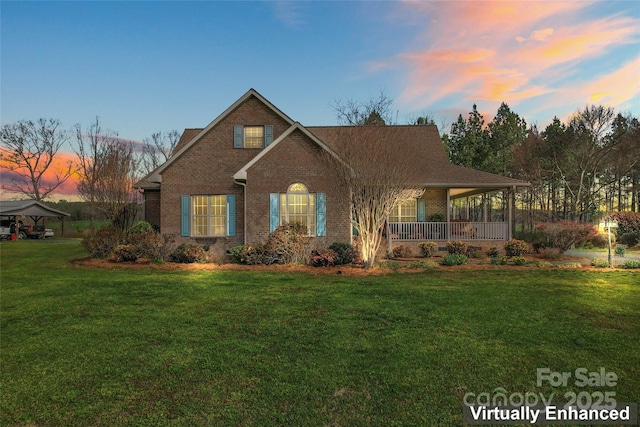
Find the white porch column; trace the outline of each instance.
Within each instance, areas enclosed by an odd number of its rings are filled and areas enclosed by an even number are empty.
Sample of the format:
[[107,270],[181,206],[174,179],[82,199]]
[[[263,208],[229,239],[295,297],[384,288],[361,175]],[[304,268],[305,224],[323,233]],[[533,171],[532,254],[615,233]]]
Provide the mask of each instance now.
[[513,190],[509,189],[508,190],[508,235],[507,233],[508,240],[512,240],[513,215],[513,207],[512,209],[513,201]]
[[451,231],[451,227],[450,223],[451,219],[451,209],[450,188],[447,188],[446,195],[446,232],[444,237],[448,240],[450,240]]

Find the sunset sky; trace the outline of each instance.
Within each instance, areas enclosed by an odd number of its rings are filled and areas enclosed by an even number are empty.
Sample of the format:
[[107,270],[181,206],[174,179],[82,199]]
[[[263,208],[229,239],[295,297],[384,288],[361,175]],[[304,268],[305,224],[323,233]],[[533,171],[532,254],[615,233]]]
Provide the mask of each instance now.
[[[465,117],[475,102],[488,123],[502,101],[528,121],[544,128],[555,115],[562,119],[588,104],[603,104],[640,117],[640,1],[566,2],[522,1],[322,2],[1,2],[1,124],[43,117],[60,119],[66,129],[77,123],[87,126],[98,115],[104,127],[118,132],[121,137],[140,141],[154,132],[205,126],[251,87],[303,125],[336,125],[336,115],[331,105],[341,99],[368,100],[383,91],[393,100],[400,125],[419,115],[429,114],[440,124],[450,125],[461,112]],[[73,192],[74,184],[69,182],[64,191]]]

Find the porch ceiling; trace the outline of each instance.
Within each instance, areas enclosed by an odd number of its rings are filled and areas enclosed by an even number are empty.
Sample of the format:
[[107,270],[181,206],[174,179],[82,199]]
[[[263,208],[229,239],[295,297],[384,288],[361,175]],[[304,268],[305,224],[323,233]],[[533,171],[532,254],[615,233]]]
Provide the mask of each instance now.
[[502,187],[498,187],[490,188],[485,187],[481,188],[449,188],[450,194],[450,198],[455,199],[467,197],[474,195],[493,192],[497,191],[508,190],[508,188]]

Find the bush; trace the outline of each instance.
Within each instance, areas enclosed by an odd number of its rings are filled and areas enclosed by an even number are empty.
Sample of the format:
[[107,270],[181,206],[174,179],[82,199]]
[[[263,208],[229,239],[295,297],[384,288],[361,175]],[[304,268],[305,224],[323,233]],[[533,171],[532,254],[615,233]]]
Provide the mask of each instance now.
[[307,231],[306,227],[299,224],[285,224],[280,226],[269,235],[264,245],[264,256],[263,263],[268,265],[276,263],[281,264],[307,261],[309,252],[310,238],[306,235]]
[[636,269],[640,268],[640,261],[636,260],[626,260],[622,267],[626,269]]
[[175,239],[175,235],[162,235],[154,230],[153,227],[143,231],[139,231],[128,235],[126,239],[127,244],[135,246],[138,252],[140,258],[145,258],[156,261],[163,261],[168,259],[171,252],[171,248]]
[[103,259],[109,257],[112,253],[115,247],[124,243],[125,237],[121,229],[113,226],[106,226],[95,229],[86,231],[82,240],[82,245],[92,258],[99,258]]
[[206,252],[201,246],[193,244],[180,244],[170,255],[170,260],[174,262],[181,263],[188,263],[205,262],[208,257]]
[[617,255],[623,257],[624,257],[626,252],[626,248],[623,246],[617,246],[615,249],[615,255]]
[[634,246],[639,243],[640,237],[640,232],[629,232],[625,233],[620,236],[619,243],[624,244],[630,246]]
[[449,266],[462,265],[467,263],[467,256],[463,254],[449,254],[443,258],[442,263],[444,265]]
[[335,252],[336,256],[335,261],[334,260],[335,265],[339,265],[352,264],[357,259],[357,255],[356,250],[354,246],[348,243],[343,243],[335,242],[328,248],[334,252]]
[[112,252],[110,259],[115,262],[134,262],[140,258],[140,253],[139,248],[132,244],[122,244],[115,247]]
[[619,212],[611,214],[604,218],[605,221],[609,220],[613,220],[617,222],[618,226],[613,229],[619,241],[620,241],[622,236],[628,233],[634,233],[640,237],[640,212]]
[[596,258],[595,258],[591,260],[591,266],[597,267],[600,268],[608,268],[609,266],[609,264],[607,260]]
[[451,242],[447,242],[447,250],[448,254],[453,255],[465,255],[465,259],[466,257],[467,249],[467,245],[465,242],[459,241],[453,241]]
[[392,270],[395,271],[399,270],[402,266],[401,262],[390,260],[386,260],[388,261],[383,261],[375,264],[380,268],[387,268]]
[[408,264],[408,268],[419,269],[433,269],[437,267],[437,265],[434,261],[430,260],[418,260],[412,262]]
[[532,250],[528,243],[521,240],[513,239],[505,243],[504,247],[507,257],[518,257],[528,253]]
[[522,256],[515,256],[511,259],[514,263],[514,265],[521,266],[526,264],[526,259]]
[[393,258],[408,258],[412,256],[413,252],[411,248],[412,247],[401,245],[397,246],[392,249],[392,254]]
[[495,265],[507,265],[508,261],[508,257],[504,256],[499,256],[501,257],[495,257],[491,258],[491,263]]
[[310,265],[314,267],[325,267],[335,265],[335,261],[337,257],[336,252],[330,249],[319,249],[311,251]]
[[[606,235],[600,234],[598,234],[594,236],[584,245],[585,248],[589,248],[589,243],[591,247],[600,248],[600,249],[605,248],[608,246],[608,239]],[[614,243],[613,241],[612,244]]]
[[443,222],[445,221],[445,217],[443,214],[439,213],[433,213],[435,214],[431,214],[428,219],[431,222]]
[[128,233],[129,234],[134,234],[138,233],[151,231],[155,231],[153,226],[149,222],[143,221],[138,221],[129,228]]
[[422,242],[417,246],[419,246],[421,253],[421,255],[427,258],[431,257],[432,256],[437,252],[438,248],[437,244],[434,242]]
[[486,251],[486,255],[492,258],[497,258],[499,255],[499,251],[497,247],[492,247]]
[[244,250],[245,246],[243,245],[237,245],[227,251],[227,254],[230,259],[232,263],[239,264],[243,263],[242,262],[242,254]]
[[553,223],[545,223],[539,224],[536,228],[546,236],[547,241],[551,246],[559,249],[563,253],[573,246],[577,246],[595,236],[597,232],[595,228],[592,224],[575,222],[573,221],[565,220]]
[[569,262],[571,263],[567,263],[557,264],[556,267],[562,269],[578,269],[582,268],[582,265],[580,263],[576,262]]
[[256,265],[263,264],[265,259],[266,247],[262,244],[258,244],[254,245],[244,245],[240,254],[240,263],[248,265]]

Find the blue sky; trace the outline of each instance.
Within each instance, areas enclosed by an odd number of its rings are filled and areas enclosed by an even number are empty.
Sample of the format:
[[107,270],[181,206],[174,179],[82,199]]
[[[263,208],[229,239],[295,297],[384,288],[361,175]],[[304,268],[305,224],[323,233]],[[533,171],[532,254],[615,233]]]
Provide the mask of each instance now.
[[3,124],[25,119],[58,118],[67,129],[77,123],[87,126],[98,115],[103,125],[126,138],[141,140],[154,132],[205,126],[251,87],[303,125],[336,125],[336,115],[331,106],[338,99],[368,100],[383,91],[393,100],[399,124],[427,112],[439,123],[451,123],[459,113],[467,114],[475,102],[488,123],[503,100],[530,123],[545,125],[556,115],[563,119],[577,109],[596,102],[640,116],[640,2],[466,2],[211,2],[1,2],[1,112]]

